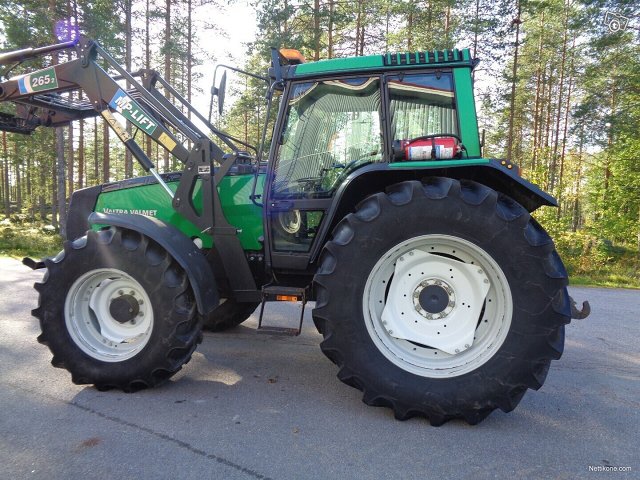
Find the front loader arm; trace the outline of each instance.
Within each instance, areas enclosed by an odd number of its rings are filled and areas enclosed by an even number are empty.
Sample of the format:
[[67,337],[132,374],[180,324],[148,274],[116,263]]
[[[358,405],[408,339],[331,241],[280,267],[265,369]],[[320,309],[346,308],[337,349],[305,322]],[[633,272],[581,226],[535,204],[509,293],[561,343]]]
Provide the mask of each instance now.
[[[212,160],[222,161],[223,152],[200,131],[185,128],[179,112],[163,97],[164,102],[145,88],[94,41],[81,37],[75,46],[77,59],[54,65],[0,83],[0,102],[13,102],[16,106],[16,112],[12,119],[7,115],[0,122],[0,129],[16,132],[29,133],[38,126],[56,127],[65,125],[74,120],[101,115],[120,140],[136,159],[144,170],[152,174],[172,198],[174,208],[203,230],[211,229],[214,225],[213,210],[214,197],[216,193],[211,179],[207,182],[205,177],[211,178]],[[131,122],[137,130],[147,135],[188,167],[178,188],[180,196],[174,195],[156,171],[155,166],[140,146],[115,116],[115,111]],[[0,63],[7,63],[71,46],[67,43],[36,49],[27,49],[0,56]],[[133,88],[126,92],[99,64],[100,59],[116,70]],[[203,204],[200,210],[192,204],[191,195],[199,177],[203,180]],[[169,124],[185,137],[195,143],[197,147],[189,151],[169,128]],[[88,100],[76,100],[63,94],[80,90]]]
[[[155,88],[154,71],[142,71],[142,83],[120,65],[97,42],[81,36],[78,41],[38,48],[0,54],[0,65],[5,65],[75,46],[75,59],[0,82],[0,102],[13,102],[16,106],[15,115],[0,114],[0,130],[22,133],[29,133],[39,126],[53,127],[66,125],[74,120],[100,115],[145,170],[153,175],[171,198],[174,210],[213,238],[216,247],[224,261],[224,267],[233,289],[238,292],[254,292],[256,287],[235,229],[227,220],[221,207],[215,179],[225,173],[235,161],[237,154],[224,158],[224,152],[178,108]],[[139,131],[150,137],[184,165],[179,184],[175,192],[166,184],[145,152],[115,116],[116,111]],[[160,81],[186,109],[194,113],[195,109],[164,81]],[[210,124],[206,123],[213,133],[235,150],[235,146]],[[202,203],[194,205],[194,192],[199,181]],[[77,100],[69,93],[83,91],[86,100]],[[119,73],[113,78],[102,68],[103,64]],[[117,82],[124,80],[132,87],[127,90]],[[215,177],[213,166],[214,162],[221,167]],[[189,140],[194,146],[189,150],[183,145]],[[173,133],[179,132],[180,138]]]

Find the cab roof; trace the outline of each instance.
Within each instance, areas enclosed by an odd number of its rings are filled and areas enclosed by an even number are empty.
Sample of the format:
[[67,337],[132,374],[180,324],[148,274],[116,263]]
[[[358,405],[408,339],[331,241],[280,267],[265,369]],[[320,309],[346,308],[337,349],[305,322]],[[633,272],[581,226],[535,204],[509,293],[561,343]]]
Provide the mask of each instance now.
[[437,67],[468,67],[473,69],[477,63],[471,56],[470,49],[433,50],[408,53],[389,53],[381,55],[373,55],[357,57],[337,58],[293,65],[289,67],[287,76],[291,78],[301,78],[322,75],[353,73],[364,71],[406,70],[414,68]]

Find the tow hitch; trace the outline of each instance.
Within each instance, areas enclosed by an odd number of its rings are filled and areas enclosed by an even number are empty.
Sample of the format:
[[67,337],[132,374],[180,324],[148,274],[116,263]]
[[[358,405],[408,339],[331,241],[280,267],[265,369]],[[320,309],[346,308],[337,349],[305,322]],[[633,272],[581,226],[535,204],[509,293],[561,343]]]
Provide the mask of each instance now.
[[584,301],[582,304],[582,309],[578,310],[576,302],[571,296],[570,298],[571,306],[571,319],[583,319],[590,315],[591,310],[590,305],[588,301]]

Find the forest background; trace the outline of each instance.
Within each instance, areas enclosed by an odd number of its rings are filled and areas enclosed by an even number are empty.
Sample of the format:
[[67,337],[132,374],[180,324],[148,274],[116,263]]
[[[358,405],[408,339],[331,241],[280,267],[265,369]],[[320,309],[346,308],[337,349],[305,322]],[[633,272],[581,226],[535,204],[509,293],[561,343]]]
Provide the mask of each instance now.
[[[558,198],[559,208],[542,207],[535,215],[553,237],[575,283],[640,288],[640,7],[634,1],[568,0],[257,0],[248,2],[258,17],[254,41],[245,45],[245,53],[237,58],[237,66],[262,74],[267,70],[270,46],[297,48],[310,60],[388,52],[468,47],[481,62],[474,73],[480,128],[485,130],[485,156],[510,159],[523,168],[523,176]],[[198,39],[218,40],[226,30],[251,28],[249,24],[226,25],[225,12],[239,0],[5,0],[0,7],[0,49],[7,50],[56,43],[55,25],[66,18],[84,34],[99,41],[129,71],[145,68],[157,69],[189,101],[203,94],[199,77],[204,70],[210,79],[215,63]],[[77,189],[142,173],[100,119],[89,119],[53,130],[42,128],[30,136],[1,132],[0,143],[0,255],[52,255],[60,247],[70,194]],[[231,101],[217,123],[229,132],[256,145],[265,114],[264,87],[258,82],[237,76],[230,86]],[[144,147],[162,172],[177,169],[172,160],[149,143]],[[11,76],[43,66],[32,60],[11,71]],[[44,59],[44,63],[66,60],[66,53]]]

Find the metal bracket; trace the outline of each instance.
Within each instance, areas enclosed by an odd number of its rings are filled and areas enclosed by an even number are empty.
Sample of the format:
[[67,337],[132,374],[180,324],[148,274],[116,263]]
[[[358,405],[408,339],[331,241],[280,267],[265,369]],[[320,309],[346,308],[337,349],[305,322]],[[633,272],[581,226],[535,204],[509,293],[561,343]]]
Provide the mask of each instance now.
[[571,305],[571,319],[583,319],[589,316],[591,312],[590,305],[588,301],[584,301],[582,305],[582,309],[578,310],[576,302],[572,297],[569,297]]

